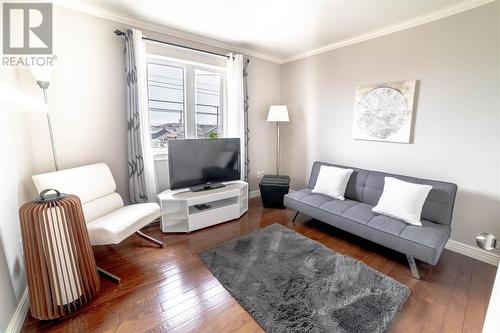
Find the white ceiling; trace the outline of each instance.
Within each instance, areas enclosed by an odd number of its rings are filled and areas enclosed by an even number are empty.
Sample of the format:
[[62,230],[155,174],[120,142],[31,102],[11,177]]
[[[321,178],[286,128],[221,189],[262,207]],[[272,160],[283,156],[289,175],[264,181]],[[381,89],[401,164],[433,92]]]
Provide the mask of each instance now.
[[410,21],[423,21],[438,16],[438,13],[459,12],[455,9],[475,3],[483,4],[490,1],[480,0],[164,0],[74,0],[71,2],[100,8],[111,13],[178,30],[234,46],[241,50],[246,50],[282,61],[296,57],[309,51],[326,47],[381,29],[395,25],[404,26]]

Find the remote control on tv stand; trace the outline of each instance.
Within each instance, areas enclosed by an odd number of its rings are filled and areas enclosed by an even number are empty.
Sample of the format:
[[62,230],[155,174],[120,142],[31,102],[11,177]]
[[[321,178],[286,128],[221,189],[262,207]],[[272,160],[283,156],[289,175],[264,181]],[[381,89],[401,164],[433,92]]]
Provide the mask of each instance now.
[[209,208],[212,206],[205,204],[196,204],[198,205],[193,205],[199,210],[204,210]]

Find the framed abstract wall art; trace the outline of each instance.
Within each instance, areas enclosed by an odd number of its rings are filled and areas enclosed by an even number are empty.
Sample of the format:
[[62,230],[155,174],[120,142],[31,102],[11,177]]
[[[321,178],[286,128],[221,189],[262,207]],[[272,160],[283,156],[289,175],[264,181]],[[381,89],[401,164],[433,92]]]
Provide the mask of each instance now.
[[410,143],[411,137],[414,108],[415,91],[417,80],[409,80],[395,82],[357,86],[355,92],[354,116],[353,125],[353,138],[361,140],[382,141],[389,142]]

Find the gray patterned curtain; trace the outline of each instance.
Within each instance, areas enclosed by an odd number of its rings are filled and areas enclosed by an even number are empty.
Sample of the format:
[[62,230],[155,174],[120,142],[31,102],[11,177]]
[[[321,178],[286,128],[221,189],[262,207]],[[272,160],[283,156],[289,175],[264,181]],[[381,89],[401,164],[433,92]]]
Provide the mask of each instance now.
[[127,29],[125,39],[125,58],[127,93],[127,112],[128,130],[127,134],[128,148],[129,194],[131,203],[138,203],[153,202],[157,200],[156,195],[156,182],[154,170],[154,163],[150,144],[149,121],[149,113],[147,101],[147,94],[146,67],[144,45],[141,31]]
[[249,168],[248,163],[248,155],[247,151],[248,143],[248,98],[246,94],[246,61],[242,54],[233,54],[231,53],[226,61],[227,101],[227,126],[226,135],[230,138],[240,138],[240,149],[241,157],[240,161],[241,179],[247,181]]
[[245,57],[244,59],[243,76],[244,103],[244,136],[245,154],[244,159],[245,157],[245,163],[244,178],[245,182],[248,182],[250,171],[249,148],[250,133],[249,126],[248,118],[249,104],[249,100],[247,84],[248,68],[249,63],[249,59]]

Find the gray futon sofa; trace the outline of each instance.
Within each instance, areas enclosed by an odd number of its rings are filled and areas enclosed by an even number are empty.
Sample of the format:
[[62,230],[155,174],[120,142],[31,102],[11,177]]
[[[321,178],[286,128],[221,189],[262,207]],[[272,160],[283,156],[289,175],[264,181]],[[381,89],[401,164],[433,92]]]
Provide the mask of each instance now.
[[[453,209],[457,189],[457,185],[450,183],[416,178],[373,171],[320,162],[314,162],[307,188],[289,193],[284,197],[284,206],[297,211],[296,217],[299,212],[318,220],[397,251],[406,254],[414,278],[420,278],[414,259],[418,259],[432,265],[436,264],[450,235]],[[424,204],[422,212],[422,226],[415,226],[393,218],[375,213],[371,210],[377,203],[382,193],[386,176],[390,176],[409,182],[432,185],[432,188]],[[329,165],[344,168],[349,168],[354,170],[349,180],[345,195],[346,200],[337,200],[324,195],[311,192],[315,185],[321,165]]]

